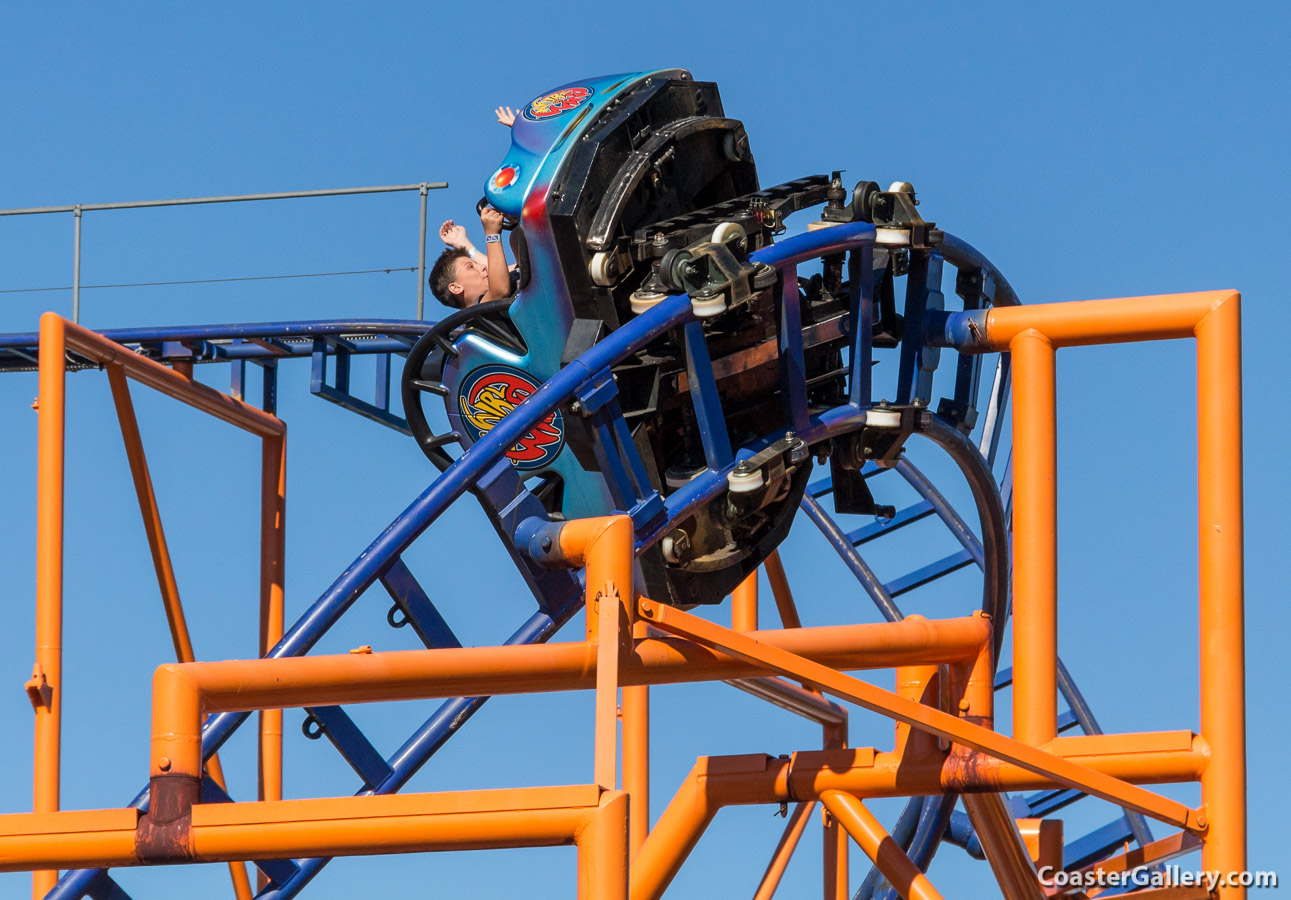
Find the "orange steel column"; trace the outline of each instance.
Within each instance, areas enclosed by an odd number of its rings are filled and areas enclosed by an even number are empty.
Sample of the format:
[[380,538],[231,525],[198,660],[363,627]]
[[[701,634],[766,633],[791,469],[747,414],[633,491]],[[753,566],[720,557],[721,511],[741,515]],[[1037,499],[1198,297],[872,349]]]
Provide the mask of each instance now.
[[628,824],[629,798],[624,792],[612,791],[602,795],[600,807],[576,834],[576,842],[578,849],[578,900],[628,900]]
[[[286,432],[280,435],[262,438],[259,656],[265,656],[283,636],[285,599],[284,588],[286,460]],[[258,795],[260,800],[277,800],[283,797],[283,709],[269,709],[260,712],[259,727]],[[263,890],[268,884],[267,876],[261,871],[257,873],[258,889]]]
[[[1199,535],[1201,731],[1210,748],[1211,762],[1201,775],[1202,798],[1211,829],[1202,850],[1202,869],[1231,872],[1246,870],[1246,780],[1243,579],[1243,547],[1240,298],[1234,293],[1214,306],[1197,324],[1198,400]],[[1225,900],[1246,897],[1244,887],[1222,887],[1218,895]]]
[[756,569],[737,586],[732,595],[732,629],[736,631],[758,631],[758,572]]
[[[849,880],[848,835],[831,811],[823,808],[823,900],[846,900],[850,897]],[[846,747],[848,726],[845,721],[841,723],[824,723],[823,728],[823,745],[826,750],[842,749]]]
[[777,549],[770,554],[764,562],[764,566],[783,626],[787,628],[794,628],[801,627],[801,623],[780,557]]
[[1055,352],[1052,344],[1037,331],[1025,330],[1013,337],[1009,345],[1014,369],[1013,455],[1014,479],[1013,540],[1013,731],[1015,739],[1039,747],[1057,736],[1056,661],[1057,657]]
[[[139,430],[125,372],[117,365],[108,365],[107,372],[133,480],[176,655],[178,662],[194,662],[195,655],[187,625]],[[239,900],[250,900],[252,894],[245,864],[230,861],[229,868],[235,894]],[[212,755],[206,765],[210,777],[222,790],[228,790],[218,755]]]
[[594,773],[594,781],[606,790],[614,790],[616,783],[618,750],[618,696],[620,664],[631,649],[631,630],[636,602],[633,586],[634,534],[631,520],[627,515],[569,521],[561,529],[559,538],[562,555],[572,565],[586,567],[586,604],[589,610],[596,606],[597,637]]
[[[40,322],[39,381],[36,624],[35,665],[32,678],[35,713],[33,773],[33,811],[37,813],[58,811],[60,803],[60,777],[62,685],[63,524],[64,502],[65,374],[65,320],[52,313],[45,313]],[[56,869],[33,872],[33,898],[42,898],[58,882]]]
[[[629,844],[631,855],[635,855],[649,833],[650,737],[650,698],[648,685],[624,685],[622,689],[622,737],[623,743],[622,786],[629,796]],[[643,639],[648,635],[645,622],[638,621],[633,624],[634,638]]]
[[869,810],[856,797],[836,791],[826,791],[821,793],[821,801],[843,825],[901,896],[910,900],[941,900],[941,896],[928,879],[899,847]]

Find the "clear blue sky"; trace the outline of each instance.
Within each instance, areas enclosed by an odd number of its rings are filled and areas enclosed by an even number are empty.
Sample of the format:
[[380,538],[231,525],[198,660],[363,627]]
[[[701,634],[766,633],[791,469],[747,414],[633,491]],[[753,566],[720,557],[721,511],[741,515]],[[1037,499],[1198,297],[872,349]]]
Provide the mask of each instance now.
[[[484,179],[505,153],[507,136],[490,111],[583,76],[678,65],[719,83],[728,114],[745,121],[764,184],[843,167],[849,179],[914,182],[926,216],[985,251],[1029,303],[1227,288],[1244,293],[1247,585],[1251,867],[1284,868],[1286,705],[1281,662],[1287,640],[1285,406],[1283,249],[1288,243],[1286,8],[1278,4],[994,4],[990,5],[604,4],[49,4],[0,10],[0,208],[448,180],[452,188],[432,195],[431,218],[469,220]],[[1059,363],[1062,653],[1108,731],[1196,728],[1195,371],[1190,344],[1065,351]],[[104,377],[88,372],[69,379],[64,806],[80,809],[124,804],[145,781],[149,676],[170,648]],[[416,195],[86,214],[84,285],[414,266],[416,259]],[[251,439],[138,389],[134,394],[199,656],[249,656],[255,642],[256,449]],[[290,425],[287,610],[293,620],[433,476],[410,441],[308,396],[306,363],[283,369],[280,412]],[[0,812],[30,809],[30,709],[21,688],[33,662],[35,375],[0,376],[0,681]],[[415,277],[391,275],[83,292],[82,320],[92,327],[413,315]],[[590,695],[496,700],[413,781],[413,790],[584,782],[590,778]],[[338,861],[305,894],[344,898],[366,888],[428,896],[568,896],[574,883],[572,850]],[[721,685],[656,691],[654,808],[657,815],[698,753],[791,752],[819,740],[811,730]],[[409,559],[465,642],[494,643],[527,614],[529,602],[476,509],[460,507],[436,525]],[[675,895],[750,895],[781,827],[761,808],[723,812],[672,889]],[[72,224],[67,215],[0,219],[0,289],[70,285]],[[808,524],[791,534],[785,558],[807,623],[873,620],[873,610]],[[294,797],[351,793],[355,782],[326,744],[298,740],[300,712],[288,712],[287,792]],[[385,627],[383,599],[372,593],[320,649],[411,647],[412,636]],[[222,865],[198,870],[121,872],[136,898],[227,893]],[[32,331],[45,308],[70,314],[70,293],[0,294],[0,332]],[[434,706],[360,709],[356,714],[389,753]],[[931,875],[950,894],[986,897],[986,868],[946,847]],[[913,610],[940,616],[971,607],[976,584],[966,576]],[[233,793],[254,793],[249,729],[228,746]],[[816,891],[816,837],[783,885],[784,896]],[[889,746],[888,726],[858,714],[852,742]],[[1091,803],[1068,818],[1071,837],[1106,819]],[[25,896],[27,876],[2,875],[0,897]],[[874,559],[881,575],[899,575],[902,558]],[[225,388],[223,368],[201,376]]]

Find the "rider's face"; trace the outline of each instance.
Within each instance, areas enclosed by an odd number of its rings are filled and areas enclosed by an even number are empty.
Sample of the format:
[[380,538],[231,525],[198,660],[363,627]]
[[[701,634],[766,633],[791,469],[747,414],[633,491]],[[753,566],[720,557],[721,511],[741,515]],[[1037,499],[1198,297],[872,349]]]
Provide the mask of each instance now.
[[488,275],[487,264],[472,257],[466,257],[456,263],[453,284],[460,288],[464,307],[474,305],[488,291]]

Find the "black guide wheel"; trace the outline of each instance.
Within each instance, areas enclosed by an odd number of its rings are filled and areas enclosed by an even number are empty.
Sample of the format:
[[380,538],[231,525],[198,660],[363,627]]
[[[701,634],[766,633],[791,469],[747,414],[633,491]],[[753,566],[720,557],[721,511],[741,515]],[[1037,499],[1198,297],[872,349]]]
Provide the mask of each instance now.
[[[510,215],[503,213],[503,220],[501,228],[505,231],[510,231],[516,228],[520,223],[519,219]],[[482,197],[478,202],[476,208],[477,215],[482,214],[485,208],[489,207],[490,205],[487,197]]]
[[[505,298],[479,304],[457,311],[436,323],[422,335],[407,355],[402,377],[402,395],[405,419],[419,448],[440,471],[445,471],[454,461],[443,448],[449,443],[461,443],[461,436],[455,432],[436,436],[429,424],[422,403],[427,393],[442,397],[447,395],[447,390],[438,379],[442,373],[442,359],[458,354],[453,345],[454,333],[466,327],[476,328],[486,337],[520,354],[527,352],[523,342],[515,332],[505,314],[513,300]],[[431,357],[437,350],[441,356],[438,363]],[[428,364],[437,371],[427,373]]]

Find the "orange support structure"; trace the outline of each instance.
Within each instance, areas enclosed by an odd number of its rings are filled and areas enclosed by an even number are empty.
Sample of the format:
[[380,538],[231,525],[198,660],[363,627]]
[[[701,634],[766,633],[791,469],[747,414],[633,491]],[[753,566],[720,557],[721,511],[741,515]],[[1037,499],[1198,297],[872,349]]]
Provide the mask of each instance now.
[[[28,688],[36,712],[33,785],[33,813],[56,812],[60,806],[63,606],[62,602],[66,359],[68,350],[106,367],[176,652],[181,661],[192,661],[193,653],[126,382],[128,377],[262,438],[265,446],[263,464],[265,485],[272,481],[273,491],[263,491],[262,526],[262,637],[280,638],[283,625],[282,589],[285,476],[285,425],[274,416],[217,391],[51,313],[43,315],[40,328],[38,470],[36,662]],[[281,713],[275,711],[277,736],[263,743],[261,764],[269,774],[270,796],[281,796]],[[33,897],[42,898],[56,883],[57,871],[44,870],[33,873]],[[250,897],[244,868],[232,868],[235,890],[240,898]],[[217,758],[212,760],[212,777],[223,782]]]
[[[1235,873],[1246,869],[1246,796],[1243,578],[1240,295],[1233,290],[1196,293],[991,309],[979,350],[1013,349],[1017,398],[1014,405],[1015,465],[1014,653],[1030,667],[1025,680],[1015,664],[1015,720],[1019,738],[1051,736],[1052,680],[1049,657],[1049,623],[1056,615],[1055,599],[1049,585],[1057,582],[1051,551],[1055,540],[1051,518],[1027,519],[1052,497],[1053,464],[1051,403],[1046,411],[1045,397],[1051,394],[1053,349],[1102,343],[1191,338],[1197,343],[1200,681],[1201,733],[1210,748],[1211,760],[1200,777],[1204,815],[1200,824],[1211,831],[1202,848],[1202,869]],[[1219,889],[1223,898],[1245,897],[1245,889],[1229,885]]]
[[[1037,900],[1045,895],[1034,861],[1057,856],[1055,823],[1027,821],[1030,848],[1002,796],[1005,791],[1072,788],[1182,829],[1169,837],[1086,867],[1087,872],[1123,872],[1201,847],[1203,869],[1237,873],[1246,866],[1239,297],[1232,291],[990,310],[966,352],[1009,351],[1014,372],[1013,735],[995,732],[993,623],[984,616],[803,628],[777,554],[764,563],[783,629],[759,629],[756,571],[735,589],[729,627],[637,594],[634,523],[625,515],[561,522],[555,563],[585,569],[585,639],[559,643],[196,663],[126,384],[130,377],[262,437],[260,654],[282,636],[285,430],[280,421],[52,315],[42,318],[36,668],[28,688],[36,708],[34,813],[0,816],[0,871],[34,870],[37,896],[54,884],[55,869],[530,846],[577,846],[579,896],[585,900],[655,900],[663,894],[720,809],[736,804],[795,804],[755,897],[770,900],[818,802],[826,808],[823,897],[847,900],[847,839],[852,837],[904,898],[941,897],[864,804],[874,798],[961,794],[1005,897]],[[1201,731],[1057,736],[1056,350],[1085,344],[1187,337],[1198,341]],[[65,356],[69,350],[107,366],[179,663],[158,666],[153,677],[149,810],[59,811],[59,721],[62,699],[62,543]],[[570,690],[594,690],[593,773],[588,785],[282,801],[282,707]],[[650,829],[650,686],[721,680],[822,725],[822,747],[776,757],[759,754],[701,757]],[[207,713],[261,710],[259,801],[221,805],[199,803],[202,720]],[[833,696],[893,720],[892,749],[848,747],[848,711]],[[1195,781],[1202,785],[1196,810],[1143,786]],[[883,690],[849,672],[895,668],[896,691]],[[1220,900],[1245,897],[1244,888],[1222,886]]]

